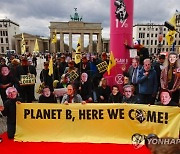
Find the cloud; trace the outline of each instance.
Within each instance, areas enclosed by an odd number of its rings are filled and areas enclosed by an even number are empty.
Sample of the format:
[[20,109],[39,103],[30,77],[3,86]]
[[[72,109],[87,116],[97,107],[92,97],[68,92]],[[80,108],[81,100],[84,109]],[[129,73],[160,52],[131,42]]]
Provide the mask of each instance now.
[[[81,0],[0,0],[0,18],[4,18],[6,17],[10,19],[19,24],[22,32],[27,32],[31,34],[41,35],[45,36],[49,36],[49,27],[50,21],[70,21],[70,15],[74,15],[74,8],[78,8],[79,15],[83,17],[83,22],[95,22],[102,23],[103,31],[103,37],[109,38],[110,14],[110,0],[87,0],[89,1]],[[158,24],[163,24],[165,20],[169,20],[177,8],[180,4],[180,1],[176,0],[170,0],[172,1],[166,0],[161,1],[153,0],[134,0],[134,24],[141,23],[145,23],[152,22]]]

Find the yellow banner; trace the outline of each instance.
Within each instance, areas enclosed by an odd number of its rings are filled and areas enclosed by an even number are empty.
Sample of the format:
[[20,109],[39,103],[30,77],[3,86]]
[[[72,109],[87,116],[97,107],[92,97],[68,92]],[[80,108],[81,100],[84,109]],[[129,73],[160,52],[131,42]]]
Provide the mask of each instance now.
[[86,104],[85,105],[79,104],[69,104],[71,105],[57,104],[24,103],[20,104],[17,104],[17,122],[15,138],[16,141],[30,141],[37,142],[41,141],[56,142],[79,142],[102,143],[108,143],[131,144],[133,139],[134,135],[147,135],[153,133],[158,135],[158,137],[172,137],[177,138],[179,137],[180,119],[180,109],[177,107],[149,106],[145,105],[133,104]]

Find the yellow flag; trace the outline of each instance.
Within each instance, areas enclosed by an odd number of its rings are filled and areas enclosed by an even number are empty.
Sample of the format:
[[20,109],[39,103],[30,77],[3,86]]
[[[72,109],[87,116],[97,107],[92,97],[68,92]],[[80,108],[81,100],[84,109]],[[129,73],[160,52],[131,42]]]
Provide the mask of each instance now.
[[22,34],[21,47],[21,54],[24,54],[26,50],[25,45],[25,41],[23,33]]
[[81,39],[79,37],[78,41],[75,55],[75,62],[76,64],[80,63],[81,59]]
[[110,56],[109,63],[107,71],[108,71],[108,75],[110,75],[110,71],[112,68],[113,67],[116,65],[116,61],[114,57],[113,52],[111,50]]
[[[169,30],[166,35],[166,40],[169,46],[171,46],[174,42],[175,35],[176,31],[175,30],[171,31],[173,30]],[[176,17],[174,13],[173,17],[169,20],[169,23],[175,27],[176,30]]]
[[52,44],[57,42],[56,29],[54,33],[53,31],[52,41],[51,42]]
[[48,68],[49,68],[48,76],[49,75],[50,77],[53,73],[53,58],[51,57]]
[[39,51],[39,47],[37,37],[36,39],[34,49],[34,51],[38,53]]

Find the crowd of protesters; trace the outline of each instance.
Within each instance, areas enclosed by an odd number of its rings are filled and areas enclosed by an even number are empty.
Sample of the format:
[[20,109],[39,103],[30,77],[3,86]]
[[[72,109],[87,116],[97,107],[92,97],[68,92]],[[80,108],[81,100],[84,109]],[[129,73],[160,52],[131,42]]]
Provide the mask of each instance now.
[[[94,55],[83,55],[80,63],[76,64],[74,60],[70,54],[47,54],[43,56],[46,60],[44,63],[44,68],[40,72],[40,80],[42,85],[41,90],[40,103],[44,97],[43,93],[48,87],[53,95],[54,89],[67,88],[69,84],[73,85],[75,92],[73,93],[79,94],[86,103],[130,103],[149,104],[153,105],[159,101],[160,101],[160,92],[165,89],[168,90],[172,100],[175,104],[179,105],[179,95],[180,79],[179,74],[180,62],[178,54],[174,52],[169,53],[168,57],[165,57],[165,55],[160,55],[156,57],[145,57],[142,63],[139,55],[131,59],[132,62],[129,68],[122,67],[122,71],[124,76],[124,86],[123,90],[119,89],[118,85],[113,85],[111,88],[108,84],[107,79],[102,76],[106,71],[99,73],[96,65],[104,61],[109,62],[107,53],[103,52],[100,56]],[[7,99],[6,92],[5,92],[8,87],[14,86],[17,90],[22,101],[25,102],[30,103],[34,101],[37,101],[35,97],[35,84],[29,85],[21,85],[21,75],[34,74],[35,78],[37,75],[36,69],[37,65],[37,56],[29,54],[31,55],[20,55],[19,57],[11,56],[8,62],[4,59],[6,58],[0,57],[1,64],[0,67],[0,93],[3,104]],[[53,58],[53,74],[49,76],[49,62],[52,56]],[[72,80],[69,76],[72,71],[77,73],[78,77]],[[64,96],[58,96],[56,101],[52,99],[54,103],[55,102],[61,102]],[[130,92],[131,98],[127,98],[128,92]],[[42,88],[46,88],[45,90]],[[52,97],[51,93],[50,95]]]
[[[32,103],[30,102],[37,101],[40,103],[56,103],[58,102],[63,104],[76,103],[80,103],[84,104],[89,103],[118,103],[141,104],[172,106],[179,106],[180,70],[180,62],[178,54],[174,52],[170,52],[167,57],[160,55],[156,57],[148,57],[144,58],[142,63],[139,56],[131,59],[132,62],[129,68],[124,67],[120,68],[124,76],[124,84],[123,89],[119,89],[119,85],[114,85],[111,87],[108,83],[107,79],[102,76],[106,71],[99,73],[97,66],[100,63],[105,61],[109,63],[108,54],[104,52],[100,56],[94,55],[83,55],[80,63],[76,64],[70,54],[48,54],[44,55],[45,60],[44,67],[40,72],[40,78],[41,84],[39,100],[35,98],[35,83],[25,85],[21,83],[21,75],[26,75],[33,74],[36,78],[37,74],[36,68],[37,66],[37,59],[35,55],[29,55],[11,56],[7,62],[4,57],[0,57],[0,93],[2,101],[2,105],[0,105],[0,110],[4,116],[8,117],[7,125],[8,137],[13,139],[15,130],[15,122],[14,117],[16,113],[15,108],[15,102],[21,100],[21,102]],[[62,88],[66,89],[65,95],[57,96],[55,93],[54,89],[60,89]],[[53,74],[49,75],[49,63],[52,56],[53,60]],[[75,78],[71,78],[71,72],[78,74]]]

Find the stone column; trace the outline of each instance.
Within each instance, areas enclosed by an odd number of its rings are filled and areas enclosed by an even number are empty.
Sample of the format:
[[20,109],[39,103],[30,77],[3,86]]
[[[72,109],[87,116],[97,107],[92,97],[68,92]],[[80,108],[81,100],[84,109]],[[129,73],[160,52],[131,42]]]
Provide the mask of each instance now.
[[61,32],[60,35],[60,52],[63,53],[64,53],[64,33]]
[[89,53],[92,53],[93,51],[93,36],[92,38],[93,34],[91,32],[89,35]]
[[85,52],[84,51],[84,33],[81,33],[81,53]]
[[98,33],[97,38],[97,53],[101,53],[102,51],[102,40],[101,33],[102,32]]
[[72,33],[69,33],[69,52],[72,52]]
[[48,52],[53,53],[57,52],[55,50],[56,48],[55,47],[56,43],[51,43],[52,41],[53,36],[53,32],[51,30],[50,37],[50,51]]

